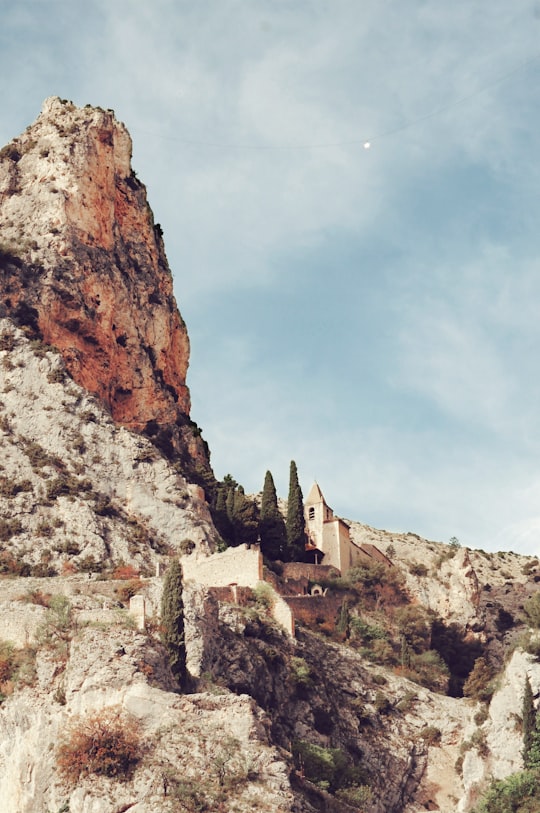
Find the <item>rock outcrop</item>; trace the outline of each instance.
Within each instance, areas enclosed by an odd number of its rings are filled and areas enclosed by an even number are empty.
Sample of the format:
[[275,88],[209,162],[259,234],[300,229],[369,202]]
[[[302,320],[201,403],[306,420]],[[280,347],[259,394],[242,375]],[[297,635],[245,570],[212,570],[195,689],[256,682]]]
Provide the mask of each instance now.
[[71,377],[108,407],[114,420],[135,431],[145,431],[170,452],[182,456],[186,469],[208,469],[207,450],[189,416],[190,402],[186,379],[189,357],[189,342],[186,327],[177,309],[159,225],[154,224],[145,189],[131,168],[131,139],[124,125],[116,120],[113,112],[91,107],[79,108],[54,96],[46,100],[39,118],[0,152],[0,315],[9,316],[60,351]]
[[186,539],[191,547],[207,552],[213,548],[217,535],[200,488],[189,483],[148,440],[115,423],[98,399],[69,379],[61,356],[38,340],[31,340],[7,318],[0,320],[0,447],[1,451],[0,492],[0,572],[51,576],[66,570],[104,572],[123,562],[148,575],[154,574],[157,563],[182,552]]
[[[4,705],[0,714],[0,772],[3,813],[36,813],[43,810],[68,810],[72,813],[117,813],[121,810],[137,813],[169,813],[173,811],[204,809],[290,813],[295,799],[289,784],[287,767],[279,751],[270,744],[265,716],[251,698],[200,693],[183,696],[174,693],[163,647],[120,622],[81,630],[67,651],[54,646],[40,651],[33,666],[32,687],[23,688]],[[126,782],[113,775],[82,776],[75,782],[57,770],[59,746],[91,720],[105,713],[105,720],[125,720],[141,740],[135,767]]]

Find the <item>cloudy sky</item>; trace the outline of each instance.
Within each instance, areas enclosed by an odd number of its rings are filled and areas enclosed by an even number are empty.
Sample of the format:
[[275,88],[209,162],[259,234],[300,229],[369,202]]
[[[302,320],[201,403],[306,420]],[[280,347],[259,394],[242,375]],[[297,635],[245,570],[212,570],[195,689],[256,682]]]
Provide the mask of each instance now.
[[271,0],[0,0],[0,143],[6,143],[37,117],[44,98],[52,95],[113,109],[133,134],[133,165],[147,189],[156,220],[162,224],[179,307],[190,331],[192,412],[210,446],[217,476],[230,472],[250,491],[261,490],[266,468],[272,471],[281,496],[287,495],[289,460],[296,459],[304,494],[316,478],[335,512],[381,528],[415,532],[443,542],[454,536],[470,547],[540,554],[540,161],[540,2],[525,0]]

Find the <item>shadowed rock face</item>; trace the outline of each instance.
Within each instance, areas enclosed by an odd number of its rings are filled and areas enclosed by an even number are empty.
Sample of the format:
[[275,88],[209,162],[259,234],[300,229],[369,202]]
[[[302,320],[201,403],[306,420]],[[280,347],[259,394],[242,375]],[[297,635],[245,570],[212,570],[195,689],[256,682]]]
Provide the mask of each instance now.
[[144,188],[131,169],[131,139],[124,125],[116,120],[112,112],[90,107],[80,108],[54,97],[46,100],[38,120],[0,152],[0,312],[30,327],[47,343],[59,349],[74,380],[102,400],[116,421],[136,431],[166,431],[170,447],[205,466],[207,455],[204,445],[192,430],[189,419],[190,402],[186,379],[189,356],[189,339],[172,292],[172,279],[165,254],[159,226],[155,226]]

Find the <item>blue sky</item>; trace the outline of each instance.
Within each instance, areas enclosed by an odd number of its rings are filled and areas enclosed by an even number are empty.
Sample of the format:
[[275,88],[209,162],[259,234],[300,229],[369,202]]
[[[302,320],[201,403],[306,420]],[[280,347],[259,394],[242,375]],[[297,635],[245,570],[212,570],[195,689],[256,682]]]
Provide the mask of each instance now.
[[287,496],[289,461],[295,458],[305,493],[315,477],[336,513],[382,528],[415,532],[444,542],[454,535],[470,547],[540,553],[539,223],[540,219],[540,3],[529,0],[453,0],[311,0],[189,0],[0,1],[0,143],[5,143],[37,117],[44,97],[54,95],[113,109],[129,128],[134,142],[133,166],[146,185],[156,220],[162,224],[179,307],[190,331],[192,413],[209,443],[217,476],[230,472],[250,491],[260,490],[268,467],[282,496]]

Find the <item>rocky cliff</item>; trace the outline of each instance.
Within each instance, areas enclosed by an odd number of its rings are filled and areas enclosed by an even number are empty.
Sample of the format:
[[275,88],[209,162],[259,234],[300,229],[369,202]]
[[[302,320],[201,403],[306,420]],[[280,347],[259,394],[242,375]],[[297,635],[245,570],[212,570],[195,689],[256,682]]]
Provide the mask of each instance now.
[[[192,478],[209,475],[207,452],[189,416],[187,333],[175,305],[159,228],[154,226],[143,187],[130,171],[130,137],[110,111],[77,107],[54,98],[46,101],[38,121],[0,152],[0,786],[4,813],[194,813],[198,812],[347,813],[468,813],[491,776],[502,778],[522,767],[524,689],[527,677],[537,706],[540,695],[540,664],[520,648],[524,602],[538,590],[539,562],[510,553],[488,554],[350,523],[354,540],[376,545],[393,560],[390,581],[368,567],[363,583],[325,582],[326,596],[295,597],[312,608],[292,639],[272,618],[268,583],[242,588],[242,572],[234,588],[184,578],[183,601],[189,692],[181,694],[160,637],[161,570],[177,555],[189,575],[189,563],[212,554],[219,542],[204,495]],[[463,652],[482,653],[498,676],[483,700],[445,694],[449,682],[435,647],[435,629],[452,674]],[[420,639],[417,673],[397,654],[395,637],[405,619],[412,640]],[[279,587],[279,567],[265,579]]]
[[189,418],[190,402],[186,379],[189,357],[188,334],[172,294],[172,279],[165,254],[160,227],[154,223],[145,190],[131,168],[131,139],[124,125],[116,120],[113,112],[91,107],[81,108],[55,97],[46,100],[39,118],[0,152],[0,312],[59,350],[73,379],[107,406],[116,422],[156,438],[169,453],[180,455],[189,471],[208,471],[207,451]]

